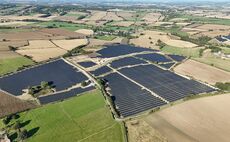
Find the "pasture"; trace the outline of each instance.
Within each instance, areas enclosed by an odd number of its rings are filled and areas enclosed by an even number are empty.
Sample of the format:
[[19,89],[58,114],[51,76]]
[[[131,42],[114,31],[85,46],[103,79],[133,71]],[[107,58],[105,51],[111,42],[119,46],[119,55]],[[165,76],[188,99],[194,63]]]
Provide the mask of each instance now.
[[25,129],[29,130],[37,128],[37,132],[26,141],[31,142],[39,142],[43,141],[56,142],[61,142],[66,141],[70,142],[72,141],[103,142],[108,142],[106,141],[115,142],[124,142],[123,130],[121,124],[113,119],[110,112],[106,106],[102,95],[97,89],[97,91],[89,92],[77,97],[59,103],[46,105],[42,107],[26,112],[21,114],[20,120],[25,121],[30,120],[29,124],[25,126]]
[[18,57],[11,58],[5,59],[0,59],[0,75],[1,75],[5,74],[9,72],[13,72],[17,70],[19,68],[25,66],[34,64],[35,63],[31,60],[27,58],[21,56],[20,58],[20,56]]

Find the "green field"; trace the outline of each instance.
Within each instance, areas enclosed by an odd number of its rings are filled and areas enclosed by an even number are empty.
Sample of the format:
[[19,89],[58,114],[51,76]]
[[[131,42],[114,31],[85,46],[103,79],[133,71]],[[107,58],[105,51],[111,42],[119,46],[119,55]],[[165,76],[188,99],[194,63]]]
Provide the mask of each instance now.
[[104,99],[100,92],[96,90],[74,98],[61,102],[44,106],[27,112],[21,113],[21,117],[19,119],[23,122],[29,121],[29,123],[23,128],[30,132],[33,132],[33,135],[26,140],[29,142],[74,142],[78,141],[87,142],[120,142],[124,141],[123,130],[122,125],[114,120],[110,112],[105,104]]
[[100,35],[94,37],[97,39],[104,40],[111,41],[115,39],[116,37],[117,36],[109,35],[98,36]]
[[206,64],[211,65],[218,68],[228,71],[230,71],[230,60],[225,60],[220,58],[212,57],[207,57],[203,58],[193,58],[193,59]]
[[35,25],[47,28],[47,27],[60,28],[66,29],[71,31],[75,31],[79,29],[86,29],[90,28],[90,26],[82,24],[77,24],[65,22],[47,21],[49,22],[42,22],[33,24]]
[[172,54],[181,55],[191,57],[199,57],[199,52],[200,48],[184,48],[176,47],[168,46],[164,46],[161,50],[162,52]]
[[16,57],[14,58],[4,59],[0,59],[0,75],[1,75],[5,74],[9,72],[13,72],[17,70],[19,68],[27,65],[31,65],[35,63],[31,60],[27,58],[23,57]]

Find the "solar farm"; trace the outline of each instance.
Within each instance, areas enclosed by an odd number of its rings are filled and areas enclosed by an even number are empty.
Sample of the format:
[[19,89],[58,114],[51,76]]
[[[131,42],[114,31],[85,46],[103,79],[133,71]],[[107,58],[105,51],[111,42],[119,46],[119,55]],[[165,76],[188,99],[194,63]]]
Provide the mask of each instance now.
[[94,70],[90,71],[90,74],[96,78],[103,79],[107,84],[107,92],[114,104],[118,114],[122,118],[124,118],[136,115],[152,109],[160,107],[165,105],[185,98],[189,96],[203,93],[207,93],[215,91],[215,88],[205,84],[183,76],[177,74],[170,70],[171,67],[185,60],[186,57],[177,55],[163,54],[156,50],[155,50],[127,45],[109,45],[102,49],[97,52],[98,56],[102,61],[101,66]]

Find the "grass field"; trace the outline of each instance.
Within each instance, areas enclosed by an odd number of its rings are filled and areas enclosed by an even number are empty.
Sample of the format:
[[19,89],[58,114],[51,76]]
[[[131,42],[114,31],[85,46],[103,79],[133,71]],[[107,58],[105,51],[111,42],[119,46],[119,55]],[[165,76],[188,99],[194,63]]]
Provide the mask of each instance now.
[[14,57],[16,58],[2,59],[0,61],[0,75],[6,74],[6,73],[15,71],[19,68],[25,65],[32,65],[34,62],[31,60],[27,58],[23,57]]
[[161,50],[162,52],[167,53],[173,54],[186,56],[191,57],[199,57],[199,52],[200,48],[183,48],[168,46],[164,46]]
[[192,58],[195,60],[206,64],[211,65],[218,68],[228,71],[230,71],[230,60],[225,60],[220,58],[212,57],[207,57],[203,58]]
[[120,142],[124,141],[123,133],[121,123],[115,122],[110,113],[104,102],[103,97],[100,92],[96,90],[74,98],[58,103],[54,104],[50,104],[37,109],[32,110],[21,114],[20,120],[24,122],[29,121],[31,122],[23,128],[27,129],[29,131],[37,128],[37,132],[26,141],[30,142],[40,142],[44,141],[55,142],[62,142],[64,141],[69,142],[73,141],[92,142]]
[[42,27],[48,27],[61,28],[66,29],[71,31],[75,31],[79,29],[88,29],[89,26],[82,24],[76,24],[65,22],[47,21],[49,22],[42,22],[34,24]]
[[116,36],[110,35],[105,35],[103,36],[95,36],[96,39],[104,40],[109,41],[111,41],[116,38]]

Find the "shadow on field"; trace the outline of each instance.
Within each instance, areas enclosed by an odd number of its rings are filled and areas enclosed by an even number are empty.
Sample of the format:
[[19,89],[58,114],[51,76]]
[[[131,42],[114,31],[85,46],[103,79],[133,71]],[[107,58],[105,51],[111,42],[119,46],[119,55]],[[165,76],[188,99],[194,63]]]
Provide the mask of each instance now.
[[22,128],[28,125],[31,121],[32,120],[28,120],[22,123],[21,124],[21,128]]
[[40,127],[35,127],[37,128],[34,128],[28,131],[28,138],[31,137],[39,131]]
[[18,136],[17,132],[12,133],[14,134],[9,135],[10,142],[11,141],[15,141],[16,140]]

